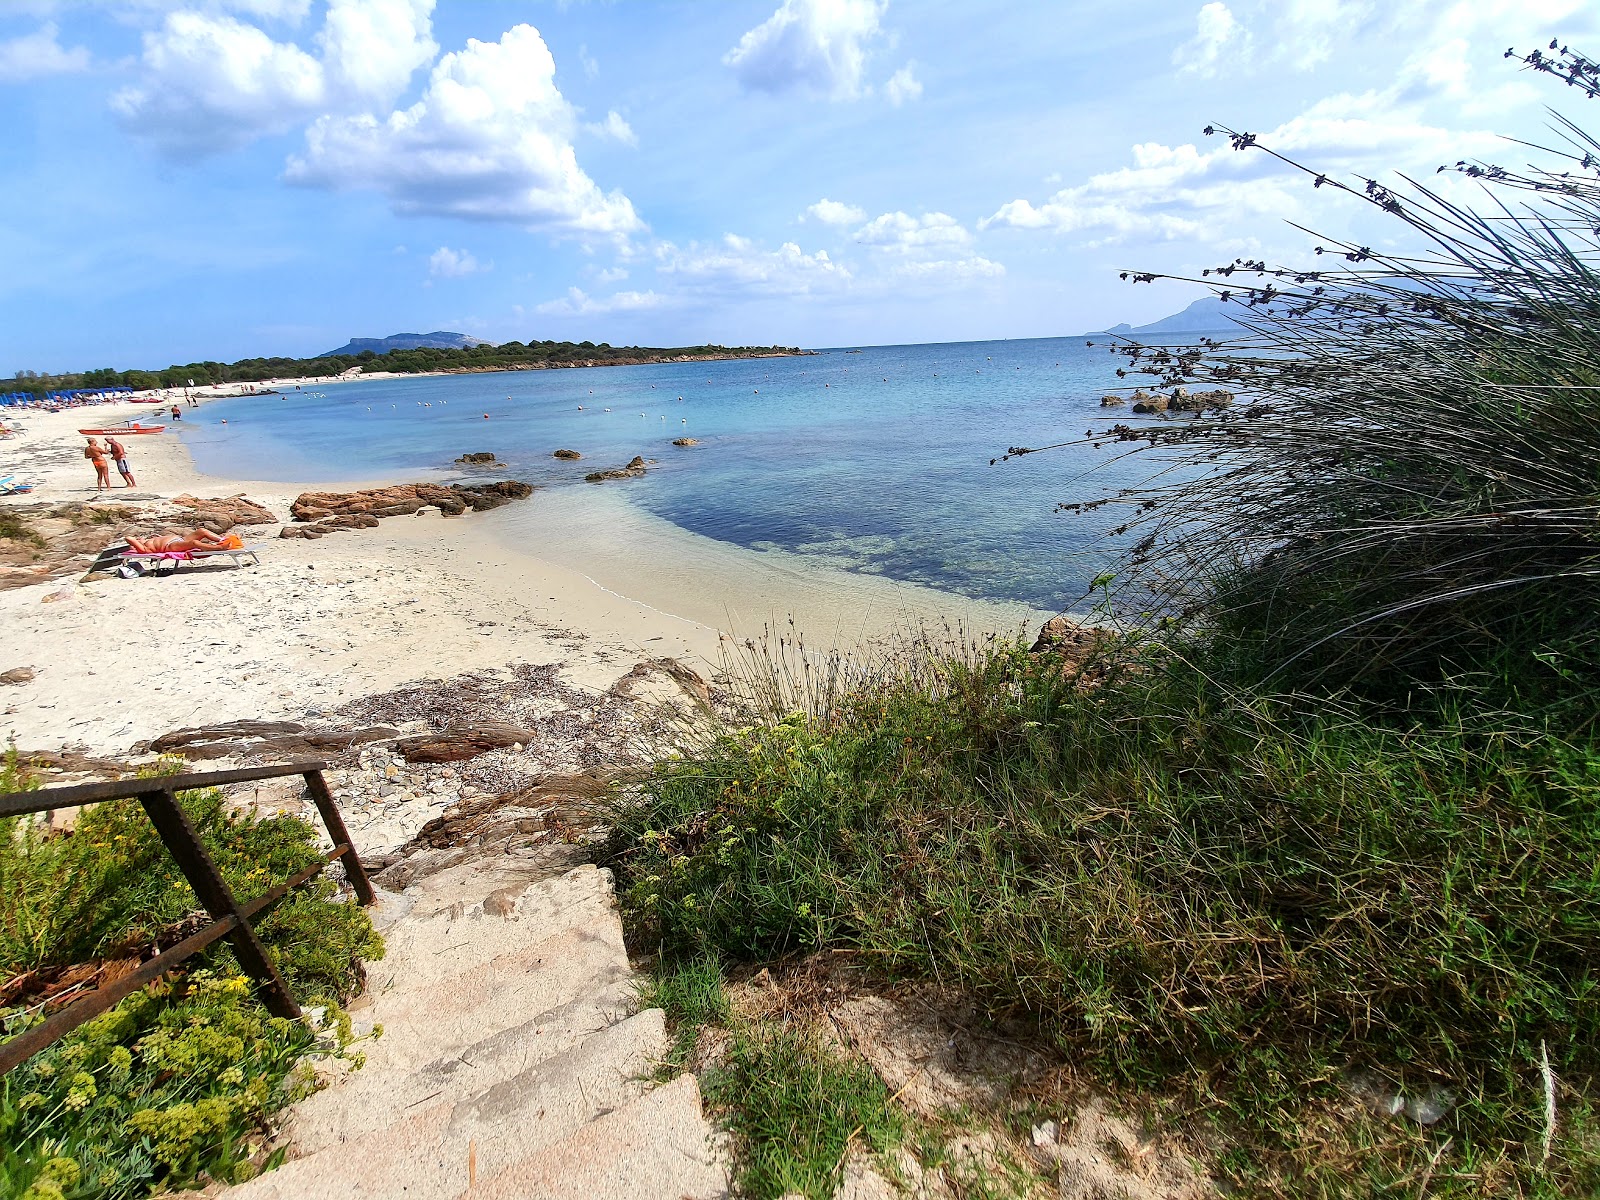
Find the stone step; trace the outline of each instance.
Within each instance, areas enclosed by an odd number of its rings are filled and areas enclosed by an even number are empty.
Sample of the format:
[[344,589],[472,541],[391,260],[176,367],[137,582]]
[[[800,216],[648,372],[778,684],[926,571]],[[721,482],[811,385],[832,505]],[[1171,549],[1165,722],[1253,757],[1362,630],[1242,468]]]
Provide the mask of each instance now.
[[407,1200],[447,1200],[468,1194],[475,1180],[550,1150],[600,1115],[625,1110],[641,1093],[639,1078],[667,1045],[662,1011],[649,1010],[594,1034],[570,1050],[459,1103],[445,1102],[422,1106],[408,1116],[289,1162],[232,1192],[241,1200],[294,1200],[323,1197],[356,1200],[405,1196]]
[[488,1178],[480,1167],[477,1186],[461,1194],[463,1200],[649,1200],[712,1200],[728,1196],[729,1181],[719,1140],[702,1115],[698,1088],[694,1075],[687,1074],[582,1127],[557,1144],[535,1152]]
[[364,1033],[381,1024],[384,1031],[372,1049],[381,1046],[385,1070],[409,1069],[451,1053],[459,1053],[472,1044],[582,996],[605,991],[632,978],[615,913],[593,913],[586,922],[488,959],[457,973],[417,982],[398,975],[369,1005],[351,1013],[356,1032]]
[[452,1050],[414,1067],[396,1060],[389,1037],[370,1042],[365,1066],[294,1106],[282,1137],[304,1155],[388,1125],[433,1102],[457,1102],[515,1077],[572,1049],[594,1034],[625,1020],[633,1007],[636,985],[629,979],[580,994],[522,1023],[493,1033],[458,1051]]

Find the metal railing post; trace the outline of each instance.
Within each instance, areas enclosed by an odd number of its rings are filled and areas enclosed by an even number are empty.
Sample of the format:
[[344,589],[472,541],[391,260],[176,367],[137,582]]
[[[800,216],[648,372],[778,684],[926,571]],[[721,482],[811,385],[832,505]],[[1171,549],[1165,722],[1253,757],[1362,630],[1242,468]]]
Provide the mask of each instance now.
[[172,790],[140,793],[138,799],[200,901],[215,921],[232,916],[237,925],[227,934],[242,967],[254,980],[261,1000],[273,1015],[297,1020],[302,1014],[271,959],[198,836]]
[[343,845],[346,849],[338,856],[344,865],[347,878],[361,905],[366,906],[373,904],[376,897],[337,806],[320,770],[307,770],[303,776],[309,793],[321,816],[335,847]]

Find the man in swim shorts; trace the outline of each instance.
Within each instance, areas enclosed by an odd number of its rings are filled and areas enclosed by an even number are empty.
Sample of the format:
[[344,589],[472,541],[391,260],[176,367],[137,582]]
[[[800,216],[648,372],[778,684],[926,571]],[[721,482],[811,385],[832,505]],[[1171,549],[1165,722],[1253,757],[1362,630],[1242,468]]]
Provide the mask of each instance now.
[[125,447],[114,437],[107,437],[107,443],[111,455],[119,472],[125,483],[125,487],[136,487],[136,482],[127,460],[127,453]]
[[85,457],[90,460],[96,472],[97,480],[97,492],[108,490],[110,486],[109,473],[105,451],[95,437],[89,437],[84,453]]

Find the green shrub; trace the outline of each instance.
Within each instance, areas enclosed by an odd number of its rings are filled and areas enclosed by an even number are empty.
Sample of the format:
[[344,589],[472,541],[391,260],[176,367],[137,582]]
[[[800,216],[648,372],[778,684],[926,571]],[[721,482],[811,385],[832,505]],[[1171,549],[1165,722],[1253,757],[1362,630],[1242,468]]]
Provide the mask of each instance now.
[[[294,1064],[321,1039],[323,1051],[346,1057],[350,1025],[338,1005],[360,989],[363,959],[381,958],[382,947],[366,911],[338,896],[334,882],[320,877],[286,895],[255,927],[301,1007],[325,1005],[325,1033],[316,1036],[308,1024],[268,1017],[223,941],[154,987],[137,992],[0,1079],[0,1197],[133,1197],[190,1185],[207,1177],[231,1183],[252,1173],[266,1119],[297,1092]],[[84,809],[71,835],[58,835],[23,817],[0,822],[0,968],[3,977],[84,962],[142,957],[155,945],[167,944],[197,916],[198,902],[137,802],[124,800]],[[250,900],[321,858],[314,832],[306,822],[290,817],[261,818],[228,811],[220,791],[182,792],[178,798],[238,899]],[[12,1037],[41,1018],[35,1010],[0,1011],[0,1032]],[[13,751],[0,782],[9,791],[27,779]]]
[[[1446,1081],[1457,1101],[1442,1129],[1462,1146],[1537,1147],[1542,1134],[1537,1063],[1544,1043],[1563,1079],[1588,1080],[1600,1064],[1600,759],[1594,744],[1494,739],[1452,731],[1373,727],[1328,704],[1313,716],[1231,693],[1176,660],[1088,691],[1012,646],[978,662],[919,672],[942,685],[881,683],[814,721],[803,717],[729,733],[691,760],[663,764],[619,809],[609,855],[621,871],[623,905],[641,941],[673,953],[759,961],[826,946],[855,949],[883,971],[966,989],[997,1013],[1028,1014],[1067,1048],[1121,1082],[1217,1090],[1234,1108],[1257,1160],[1289,1171],[1299,1134],[1279,1116],[1337,1100],[1342,1070],[1374,1069],[1407,1095]],[[1600,1152],[1588,1151],[1561,1169],[1600,1185]]]

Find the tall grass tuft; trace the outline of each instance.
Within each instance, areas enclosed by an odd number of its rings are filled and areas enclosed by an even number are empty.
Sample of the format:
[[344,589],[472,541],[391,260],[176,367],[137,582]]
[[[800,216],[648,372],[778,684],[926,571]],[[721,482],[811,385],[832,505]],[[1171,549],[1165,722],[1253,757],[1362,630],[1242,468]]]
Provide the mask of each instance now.
[[[1236,653],[1234,664],[1283,688],[1352,686],[1402,706],[1417,688],[1488,689],[1498,703],[1525,710],[1580,697],[1600,683],[1600,430],[1592,415],[1600,390],[1600,142],[1571,121],[1555,116],[1550,147],[1536,148],[1545,165],[1515,170],[1476,161],[1440,167],[1439,181],[1336,179],[1278,155],[1250,133],[1210,127],[1242,153],[1266,153],[1303,171],[1310,186],[1337,192],[1374,210],[1391,225],[1380,245],[1319,236],[1311,265],[1292,267],[1238,258],[1200,276],[1235,314],[1241,335],[1187,346],[1117,345],[1132,373],[1152,376],[1164,387],[1201,383],[1237,394],[1232,408],[1108,427],[1094,440],[1126,443],[1187,466],[1101,503],[1131,503],[1137,544],[1124,601],[1221,635]],[[1580,82],[1593,76],[1589,61],[1565,51]]]

